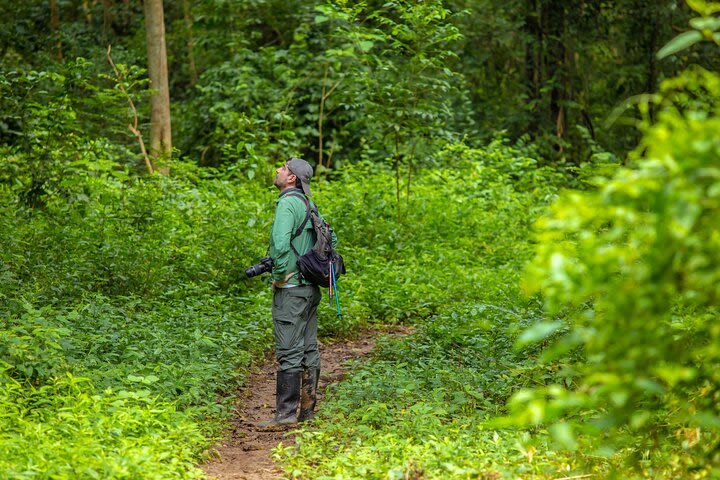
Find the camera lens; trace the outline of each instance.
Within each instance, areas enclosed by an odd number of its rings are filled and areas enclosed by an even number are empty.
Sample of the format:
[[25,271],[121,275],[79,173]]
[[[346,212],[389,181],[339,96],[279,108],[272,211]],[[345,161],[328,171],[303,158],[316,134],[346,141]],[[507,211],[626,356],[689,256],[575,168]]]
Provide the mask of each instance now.
[[273,264],[272,258],[268,256],[261,259],[259,263],[248,268],[245,272],[247,277],[253,277],[272,270]]

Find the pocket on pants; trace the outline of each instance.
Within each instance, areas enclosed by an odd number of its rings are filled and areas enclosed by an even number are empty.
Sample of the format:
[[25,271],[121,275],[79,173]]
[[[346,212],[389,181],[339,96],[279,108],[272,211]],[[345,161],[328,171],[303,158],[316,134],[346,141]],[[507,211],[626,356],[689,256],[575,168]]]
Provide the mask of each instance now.
[[285,323],[296,324],[301,320],[305,314],[309,300],[304,293],[296,291],[299,287],[284,289],[280,291],[276,291],[273,300],[273,317],[276,322],[281,323]]

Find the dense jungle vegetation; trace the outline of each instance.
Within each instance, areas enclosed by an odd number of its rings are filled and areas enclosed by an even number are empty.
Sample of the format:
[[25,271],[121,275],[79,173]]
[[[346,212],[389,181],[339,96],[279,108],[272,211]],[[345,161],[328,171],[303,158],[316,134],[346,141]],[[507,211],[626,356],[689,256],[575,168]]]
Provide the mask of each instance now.
[[349,272],[339,283],[345,315],[339,319],[323,301],[319,328],[324,337],[350,336],[371,324],[405,323],[417,326],[411,336],[382,342],[377,355],[330,391],[316,423],[303,427],[295,445],[274,450],[290,479],[720,478],[720,74],[720,2],[701,0],[398,0],[394,1],[294,0],[61,0],[1,2],[0,49],[0,479],[136,479],[201,478],[200,463],[228,420],[237,389],[273,342],[268,282],[241,275],[265,253],[274,204],[273,169],[294,155],[315,164],[314,199],[335,228]]

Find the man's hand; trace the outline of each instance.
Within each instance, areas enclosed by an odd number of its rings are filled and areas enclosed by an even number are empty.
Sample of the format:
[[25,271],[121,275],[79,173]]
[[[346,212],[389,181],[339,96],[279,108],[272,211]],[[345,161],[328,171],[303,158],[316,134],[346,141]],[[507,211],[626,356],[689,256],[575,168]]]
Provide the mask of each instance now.
[[279,288],[285,285],[290,278],[295,274],[295,272],[292,272],[288,273],[283,281],[276,281],[278,280],[273,281],[272,285],[272,289],[274,292],[275,288]]

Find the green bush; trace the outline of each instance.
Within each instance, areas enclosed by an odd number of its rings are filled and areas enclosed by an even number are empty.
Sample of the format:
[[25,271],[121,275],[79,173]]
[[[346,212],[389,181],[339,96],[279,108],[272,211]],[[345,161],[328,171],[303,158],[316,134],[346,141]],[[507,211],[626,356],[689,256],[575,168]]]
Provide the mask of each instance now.
[[600,455],[616,453],[640,470],[652,470],[654,478],[673,478],[685,471],[695,471],[693,478],[717,475],[720,416],[720,347],[720,329],[716,321],[720,302],[720,241],[716,221],[720,212],[720,146],[718,139],[720,104],[720,76],[700,69],[690,69],[678,78],[664,82],[662,108],[655,123],[645,122],[644,137],[629,166],[618,170],[612,177],[598,180],[598,188],[587,192],[567,192],[554,203],[550,213],[538,222],[539,244],[527,276],[528,288],[542,292],[550,317],[534,327],[535,339],[547,337],[565,324],[558,316],[566,318],[569,329],[554,343],[557,353],[580,349],[583,354],[568,359],[566,367],[575,379],[571,385],[559,385],[519,392],[511,402],[515,420],[521,424],[555,423],[556,438],[570,449],[587,446]]
[[[487,421],[506,413],[505,402],[519,389],[556,378],[553,366],[538,365],[539,348],[515,349],[515,343],[522,331],[543,314],[538,300],[524,298],[517,285],[524,264],[532,254],[529,226],[564,180],[562,174],[539,168],[529,154],[498,141],[483,149],[469,149],[461,145],[450,145],[437,155],[453,167],[426,171],[417,176],[410,199],[401,205],[401,223],[396,223],[393,175],[355,167],[334,187],[333,199],[340,199],[347,190],[349,199],[331,212],[340,226],[367,225],[350,233],[350,258],[364,259],[342,284],[350,296],[345,303],[369,316],[391,321],[409,321],[417,324],[417,332],[408,338],[383,344],[375,361],[355,367],[349,380],[334,388],[323,408],[317,428],[305,429],[296,440],[297,447],[276,449],[292,478],[498,478],[502,475],[537,479],[576,470],[581,460],[555,451],[548,434],[488,428]],[[360,177],[363,189],[352,188]]]
[[[100,477],[121,478],[158,456],[175,462],[179,476],[192,474],[186,463],[219,431],[220,421],[229,414],[229,395],[246,377],[250,363],[272,344],[268,285],[261,279],[242,280],[240,272],[264,254],[276,192],[265,186],[263,174],[249,178],[241,167],[218,171],[200,170],[190,164],[176,163],[172,177],[137,178],[114,161],[93,162],[101,157],[89,156],[76,163],[58,166],[57,189],[43,194],[42,205],[32,206],[23,200],[24,186],[3,185],[0,218],[2,242],[0,307],[6,320],[0,344],[6,385],[14,385],[6,401],[24,405],[26,396],[39,405],[21,424],[8,423],[7,431],[29,451],[46,441],[28,435],[31,426],[54,433],[46,438],[96,449],[104,445],[113,451],[126,433],[69,427],[57,438],[54,412],[72,405],[77,419],[94,418],[102,425],[116,422],[89,408],[81,398],[100,396],[99,404],[123,401],[139,429],[150,438],[155,425],[176,408],[184,413],[162,428],[197,431],[171,451],[153,443],[110,459]],[[448,312],[476,291],[514,299],[503,281],[514,279],[524,258],[529,254],[526,231],[539,199],[551,195],[561,176],[537,167],[529,155],[499,142],[481,150],[453,144],[437,154],[439,161],[452,161],[452,170],[429,169],[415,176],[410,195],[397,206],[392,171],[359,165],[314,183],[315,199],[337,230],[350,273],[339,282],[345,315],[338,319],[324,301],[319,315],[323,335],[344,335],[367,322],[398,322],[428,318],[426,342],[436,342],[450,359],[465,340],[465,356],[479,360],[472,350],[488,340],[455,332],[451,342],[434,314]],[[458,411],[468,413],[483,401],[475,390],[461,388],[457,378],[464,371],[459,368],[434,376],[418,369],[407,379],[408,384],[436,388],[435,403],[462,399]],[[2,467],[12,472],[40,461],[13,448]],[[69,449],[41,461],[45,470],[64,476],[62,457],[75,458]],[[68,375],[84,378],[81,390],[63,390]],[[478,326],[495,309],[478,305]],[[513,374],[502,378],[507,392],[495,396],[504,398],[511,393]],[[514,355],[507,340],[498,355]],[[477,363],[473,375],[480,377],[483,364]],[[437,366],[442,355],[427,360]],[[503,283],[492,276],[502,271]],[[55,397],[45,405],[44,395]],[[93,444],[85,438],[97,434]],[[396,208],[403,213],[398,224]]]
[[3,371],[0,376],[0,476],[13,479],[138,478],[157,479],[178,478],[189,479],[198,477],[199,472],[194,466],[204,439],[196,423],[169,403],[161,401],[143,389],[112,391],[97,391],[88,380],[70,375],[57,377],[46,385],[37,388],[21,384],[6,376]]

